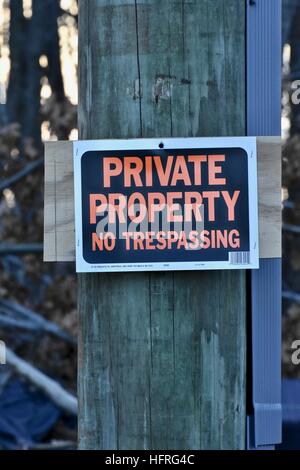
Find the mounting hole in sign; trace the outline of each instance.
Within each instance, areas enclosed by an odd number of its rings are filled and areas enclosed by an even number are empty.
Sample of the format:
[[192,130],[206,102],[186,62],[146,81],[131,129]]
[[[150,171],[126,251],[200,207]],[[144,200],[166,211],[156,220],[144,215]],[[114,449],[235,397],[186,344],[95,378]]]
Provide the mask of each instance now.
[[159,143],[159,148],[162,149],[164,148],[164,143],[162,142]]

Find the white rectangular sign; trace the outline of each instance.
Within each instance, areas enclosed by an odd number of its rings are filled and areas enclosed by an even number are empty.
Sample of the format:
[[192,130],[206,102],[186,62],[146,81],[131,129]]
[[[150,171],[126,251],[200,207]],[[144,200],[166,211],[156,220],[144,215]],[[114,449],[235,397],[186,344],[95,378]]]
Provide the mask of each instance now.
[[230,137],[224,138],[173,138],[83,141],[74,142],[75,218],[76,232],[76,268],[78,272],[232,269],[254,269],[259,267],[257,183],[256,137]]

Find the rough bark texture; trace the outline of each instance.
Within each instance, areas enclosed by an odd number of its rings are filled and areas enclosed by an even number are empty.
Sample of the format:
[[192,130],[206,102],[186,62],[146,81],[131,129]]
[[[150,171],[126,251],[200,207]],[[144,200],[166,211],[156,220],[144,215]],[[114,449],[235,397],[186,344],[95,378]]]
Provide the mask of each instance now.
[[[41,132],[40,103],[41,81],[42,75],[47,76],[50,85],[58,100],[62,100],[64,96],[64,90],[60,64],[59,49],[58,26],[57,22],[60,11],[58,0],[32,0],[32,18],[28,19],[23,16],[23,0],[12,0],[10,6],[11,12],[10,38],[9,42],[11,54],[11,68],[7,99],[7,114],[10,122],[20,122],[23,136],[33,138],[36,144],[41,144]],[[42,70],[39,64],[41,54],[47,55],[49,65],[47,70]]]
[[[194,272],[168,273],[85,274],[79,276],[79,440],[81,449],[242,449],[245,443],[245,359],[246,299],[245,276],[243,272]],[[79,16],[80,38],[80,90],[79,123],[81,138],[125,138],[129,137],[245,135],[245,0],[157,1],[81,0]]]

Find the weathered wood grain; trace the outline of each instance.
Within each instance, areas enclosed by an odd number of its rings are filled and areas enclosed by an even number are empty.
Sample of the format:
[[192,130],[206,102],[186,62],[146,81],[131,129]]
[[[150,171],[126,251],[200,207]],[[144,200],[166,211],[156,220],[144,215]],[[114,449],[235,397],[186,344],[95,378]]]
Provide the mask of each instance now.
[[[46,145],[45,158],[45,220],[44,243],[44,261],[75,261],[74,214],[73,169],[72,142],[50,142]],[[260,258],[276,258],[281,257],[281,148],[281,137],[258,137],[257,142],[258,182],[259,230]],[[57,171],[56,160],[65,164],[59,166],[61,184],[64,188],[63,192],[55,191],[57,183],[54,173],[54,164]],[[56,213],[62,213],[59,227],[55,218]]]
[[[246,293],[244,272],[223,272],[170,273],[84,274],[79,276],[79,438],[80,449],[205,449],[243,448],[245,443],[245,353]],[[80,0],[79,20],[80,30],[80,93],[79,110],[80,138],[113,138],[162,135],[208,135],[245,134],[245,59],[244,0],[160,1]]]
[[75,232],[74,201],[73,164],[73,147],[72,142],[63,141],[59,142],[49,142],[45,144],[45,192],[44,215],[44,261],[73,261],[75,257]]
[[[55,217],[56,203],[55,184],[55,154],[62,148],[55,149],[47,143],[45,145],[45,165],[44,176],[45,180],[44,195],[44,261],[57,261],[56,244],[56,222]],[[72,145],[68,144],[70,149],[72,149]],[[72,165],[72,159],[69,164]]]
[[260,254],[260,258],[281,258],[282,254],[282,212],[281,189],[282,185],[281,180],[282,171],[281,170],[281,137],[257,137],[257,150],[259,157],[257,162],[258,178],[259,220],[259,232]]

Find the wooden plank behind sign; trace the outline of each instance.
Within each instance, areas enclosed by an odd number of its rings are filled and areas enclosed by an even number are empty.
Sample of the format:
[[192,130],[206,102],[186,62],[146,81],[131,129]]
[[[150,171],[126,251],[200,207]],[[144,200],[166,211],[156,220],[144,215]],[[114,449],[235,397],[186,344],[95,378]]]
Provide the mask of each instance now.
[[45,192],[44,215],[44,261],[75,261],[75,228],[74,205],[73,159],[73,145],[71,141],[60,141],[58,142],[47,142],[45,145]]
[[257,137],[257,152],[258,158],[257,162],[258,170],[258,190],[259,230],[260,258],[280,258],[282,253],[281,242],[281,232],[282,228],[281,219],[281,137]]
[[[73,172],[73,142],[64,142],[48,142],[45,146],[45,205],[44,228],[44,261],[75,261],[74,197]],[[257,140],[258,184],[260,248],[260,258],[276,258],[281,257],[281,139],[277,137],[259,137]]]

